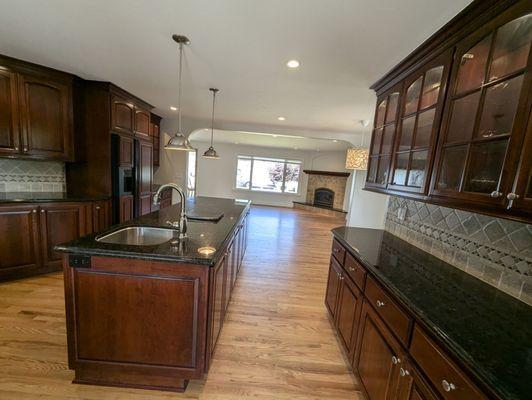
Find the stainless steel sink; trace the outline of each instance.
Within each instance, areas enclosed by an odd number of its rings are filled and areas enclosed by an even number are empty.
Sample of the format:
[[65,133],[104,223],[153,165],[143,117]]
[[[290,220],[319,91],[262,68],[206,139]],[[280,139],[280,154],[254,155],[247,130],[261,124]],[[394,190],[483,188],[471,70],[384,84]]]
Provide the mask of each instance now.
[[178,231],[173,229],[149,227],[132,226],[123,228],[96,238],[98,242],[114,244],[131,245],[144,246],[161,244],[172,239],[178,239],[179,235]]

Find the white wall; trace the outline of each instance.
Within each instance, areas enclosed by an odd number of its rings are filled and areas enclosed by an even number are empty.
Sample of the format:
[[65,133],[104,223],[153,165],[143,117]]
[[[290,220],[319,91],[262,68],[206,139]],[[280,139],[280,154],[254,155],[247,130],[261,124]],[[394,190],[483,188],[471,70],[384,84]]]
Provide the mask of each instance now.
[[309,169],[313,163],[315,169],[334,171],[344,171],[345,153],[341,151],[321,152],[320,153],[288,149],[271,148],[239,145],[232,145],[223,143],[215,144],[215,148],[220,156],[217,160],[202,158],[201,154],[207,149],[209,144],[205,142],[196,142],[192,140],[193,146],[198,148],[196,193],[200,196],[208,196],[230,198],[239,198],[251,200],[254,204],[259,204],[277,206],[292,207],[292,201],[305,201],[308,176],[302,172],[299,188],[299,192],[297,195],[251,191],[235,189],[235,179],[237,155],[250,155],[301,160],[303,161],[303,169]]

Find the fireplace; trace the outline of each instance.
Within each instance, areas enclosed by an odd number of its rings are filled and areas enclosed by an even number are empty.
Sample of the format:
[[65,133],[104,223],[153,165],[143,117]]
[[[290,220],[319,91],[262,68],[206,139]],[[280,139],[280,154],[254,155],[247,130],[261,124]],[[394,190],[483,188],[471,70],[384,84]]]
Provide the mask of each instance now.
[[313,204],[316,205],[331,208],[333,208],[334,200],[334,191],[331,190],[327,188],[321,187],[316,189],[315,188],[314,195]]

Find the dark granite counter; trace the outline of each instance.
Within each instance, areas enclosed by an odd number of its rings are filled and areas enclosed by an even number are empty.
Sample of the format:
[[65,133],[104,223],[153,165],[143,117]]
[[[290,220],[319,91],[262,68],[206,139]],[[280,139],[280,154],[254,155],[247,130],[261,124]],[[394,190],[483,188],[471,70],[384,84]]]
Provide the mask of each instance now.
[[365,265],[369,272],[395,296],[403,305],[414,313],[425,327],[437,336],[444,343],[458,361],[474,375],[490,387],[504,399],[530,399],[532,395],[532,307],[500,291],[385,231],[370,229],[340,227],[333,230],[334,236],[343,244]]
[[109,198],[104,196],[96,197],[89,197],[73,196],[63,192],[0,192],[0,204],[5,203],[23,203],[46,202],[69,202],[90,201],[105,200]]
[[[97,238],[124,227],[131,226],[161,227],[168,228],[166,221],[179,221],[180,203],[112,227],[95,235],[89,235],[55,247],[57,251],[76,254],[131,258],[212,265],[216,263],[221,254],[221,250],[227,246],[233,232],[249,208],[251,202],[238,200],[204,197],[195,197],[187,200],[188,229],[187,233],[188,238],[177,247],[172,246],[169,241],[158,245],[139,246],[104,243],[94,240]],[[214,247],[217,251],[210,255],[203,255],[198,253],[198,248],[207,246]],[[220,214],[224,214],[217,222],[193,220],[198,217],[217,218]]]

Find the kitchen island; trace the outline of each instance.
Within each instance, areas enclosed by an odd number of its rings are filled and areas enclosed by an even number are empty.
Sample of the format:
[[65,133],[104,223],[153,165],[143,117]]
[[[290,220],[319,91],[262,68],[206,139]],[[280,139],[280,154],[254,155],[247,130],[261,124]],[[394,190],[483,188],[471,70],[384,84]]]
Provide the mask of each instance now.
[[[56,247],[57,251],[63,252],[69,367],[75,370],[74,383],[80,383],[178,391],[184,391],[190,379],[201,379],[208,370],[245,249],[247,240],[247,217],[251,203],[246,201],[201,197],[187,200],[188,238],[179,241],[166,222],[179,220],[180,207],[175,205],[113,227],[97,235],[89,235]],[[152,243],[126,244],[107,240],[114,232],[124,229],[156,228],[168,235],[167,240]]]

